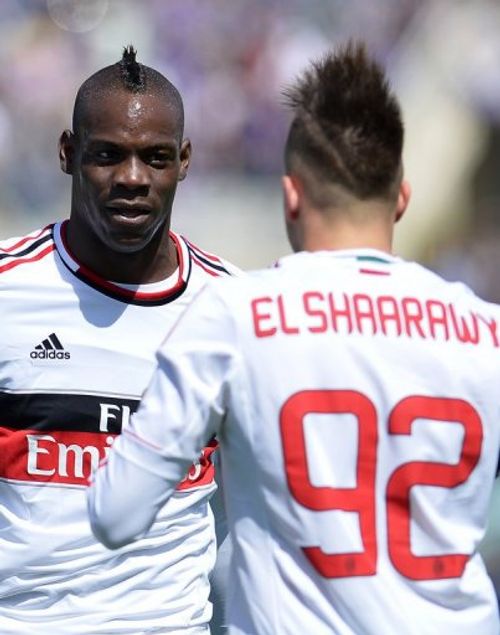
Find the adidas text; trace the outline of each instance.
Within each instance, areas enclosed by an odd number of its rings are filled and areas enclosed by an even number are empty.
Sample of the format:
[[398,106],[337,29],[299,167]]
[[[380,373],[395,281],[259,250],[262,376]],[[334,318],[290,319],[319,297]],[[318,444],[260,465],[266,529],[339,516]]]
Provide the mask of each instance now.
[[33,359],[70,359],[71,356],[69,352],[65,351],[55,350],[32,350],[29,356]]

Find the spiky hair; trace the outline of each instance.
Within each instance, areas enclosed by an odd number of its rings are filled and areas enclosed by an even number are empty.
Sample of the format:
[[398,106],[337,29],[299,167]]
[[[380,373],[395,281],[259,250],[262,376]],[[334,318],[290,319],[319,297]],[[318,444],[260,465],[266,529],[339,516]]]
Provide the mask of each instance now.
[[123,81],[128,89],[134,92],[138,92],[145,89],[145,78],[144,67],[136,61],[136,57],[137,53],[133,46],[131,45],[124,47],[122,58],[119,63]]
[[294,115],[285,149],[285,164],[288,172],[298,168],[299,163],[322,181],[341,185],[361,199],[392,196],[400,178],[404,131],[399,104],[390,89],[383,70],[374,60],[370,59],[363,44],[351,42],[313,63],[296,82],[284,92],[286,104],[291,108]]

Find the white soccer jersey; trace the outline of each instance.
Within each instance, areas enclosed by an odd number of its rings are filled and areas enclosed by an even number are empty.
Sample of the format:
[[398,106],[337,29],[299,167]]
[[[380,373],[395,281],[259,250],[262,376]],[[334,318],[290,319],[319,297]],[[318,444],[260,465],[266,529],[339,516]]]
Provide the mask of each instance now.
[[[211,455],[215,444],[208,444],[199,460],[193,465],[145,539],[116,552],[105,549],[92,535],[88,521],[85,491],[89,475],[103,457],[137,405],[154,369],[156,349],[196,291],[209,279],[235,271],[228,263],[204,252],[173,232],[180,268],[167,281],[135,287],[104,281],[76,261],[65,244],[65,223],[59,223],[24,238],[0,242],[0,588],[0,634],[99,635],[157,633],[204,633],[211,613],[207,575],[215,559],[213,519],[207,503],[215,488]],[[131,485],[125,480],[120,484],[125,495]]]
[[[496,598],[477,548],[485,532],[487,512],[499,454],[500,309],[477,298],[464,285],[448,283],[424,268],[374,250],[300,253],[284,258],[275,269],[210,284],[194,302],[160,348],[159,364],[141,407],[115,445],[89,493],[93,527],[103,540],[118,544],[142,533],[196,453],[215,432],[219,436],[230,527],[234,532],[229,619],[232,635],[499,635]],[[123,497],[121,481],[134,478],[132,498]],[[160,420],[164,403],[169,405],[168,420]]]

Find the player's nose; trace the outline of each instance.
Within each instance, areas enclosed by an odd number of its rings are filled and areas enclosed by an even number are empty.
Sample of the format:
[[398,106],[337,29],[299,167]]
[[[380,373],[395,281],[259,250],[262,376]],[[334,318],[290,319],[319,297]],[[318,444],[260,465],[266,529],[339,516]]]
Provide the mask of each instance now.
[[117,165],[114,175],[114,185],[120,187],[124,187],[128,189],[146,188],[150,186],[149,170],[143,161],[137,155],[131,155],[127,157]]

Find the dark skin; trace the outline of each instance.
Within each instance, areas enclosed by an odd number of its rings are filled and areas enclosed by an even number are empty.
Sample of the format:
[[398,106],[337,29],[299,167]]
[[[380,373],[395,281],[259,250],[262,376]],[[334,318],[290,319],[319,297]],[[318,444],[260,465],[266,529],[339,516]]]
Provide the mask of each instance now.
[[176,249],[168,234],[177,183],[186,177],[191,155],[191,141],[182,138],[181,124],[177,113],[164,96],[128,92],[124,89],[116,89],[110,92],[98,94],[88,106],[75,131],[66,130],[61,134],[59,155],[62,170],[72,176],[72,190],[71,211],[67,229],[68,244],[77,260],[105,279],[132,284],[141,284],[163,280],[173,273],[178,266]]

